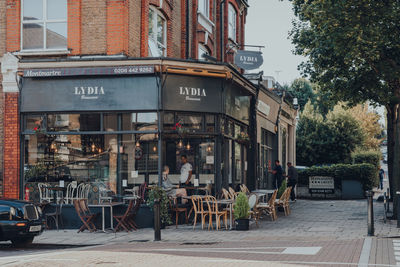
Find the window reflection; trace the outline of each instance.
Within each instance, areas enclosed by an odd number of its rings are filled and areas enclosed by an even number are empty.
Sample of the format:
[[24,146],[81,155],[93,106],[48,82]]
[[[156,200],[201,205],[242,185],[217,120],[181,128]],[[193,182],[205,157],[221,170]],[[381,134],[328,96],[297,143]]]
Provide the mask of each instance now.
[[94,114],[48,114],[47,119],[48,131],[58,132],[79,131],[100,131],[100,114]]

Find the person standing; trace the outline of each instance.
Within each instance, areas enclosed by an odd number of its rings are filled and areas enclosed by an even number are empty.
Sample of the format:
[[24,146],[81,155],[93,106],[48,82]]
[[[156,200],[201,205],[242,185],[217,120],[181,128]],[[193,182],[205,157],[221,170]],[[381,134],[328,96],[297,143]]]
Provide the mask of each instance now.
[[180,174],[180,185],[183,186],[187,185],[189,184],[192,177],[192,165],[188,162],[187,157],[186,155],[182,155],[181,158],[181,160],[182,164]]
[[275,166],[273,170],[268,172],[272,172],[270,173],[274,174],[274,185],[276,189],[279,189],[281,185],[283,178],[283,172],[282,167],[279,160],[275,160]]
[[379,186],[382,191],[383,189],[383,180],[385,177],[385,171],[381,168],[380,167],[379,174],[380,183]]
[[298,178],[298,174],[297,169],[293,166],[291,162],[289,162],[287,163],[288,169],[288,177],[287,175],[288,181],[288,187],[292,187],[291,193],[290,197],[292,201],[294,201],[296,200],[295,191],[295,187],[297,183]]

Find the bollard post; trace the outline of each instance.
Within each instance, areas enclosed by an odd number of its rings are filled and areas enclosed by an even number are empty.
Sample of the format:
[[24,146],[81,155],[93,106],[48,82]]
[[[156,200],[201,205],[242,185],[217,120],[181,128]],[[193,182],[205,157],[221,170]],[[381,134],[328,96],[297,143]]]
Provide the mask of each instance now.
[[154,204],[154,241],[161,241],[161,232],[160,228],[161,224],[160,217],[160,201],[159,199],[155,199]]
[[388,187],[387,189],[387,194],[386,192],[387,202],[386,213],[389,213],[390,211],[390,204],[389,206],[390,198],[390,191]]
[[368,207],[368,236],[374,236],[374,223],[373,206],[373,191],[367,191],[366,193],[367,197]]
[[398,191],[396,192],[397,208],[397,228],[400,228],[400,205],[398,204],[400,204],[399,200],[400,202],[400,192]]

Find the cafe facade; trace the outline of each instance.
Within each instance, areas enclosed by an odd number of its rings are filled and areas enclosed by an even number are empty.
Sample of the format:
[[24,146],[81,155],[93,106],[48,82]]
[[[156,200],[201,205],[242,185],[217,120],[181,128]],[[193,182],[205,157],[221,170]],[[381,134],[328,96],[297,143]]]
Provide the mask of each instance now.
[[249,163],[256,149],[251,140],[256,126],[251,114],[257,88],[234,69],[224,64],[211,64],[173,60],[150,60],[136,60],[84,62],[71,61],[44,63],[21,61],[18,65],[19,82],[20,152],[19,165],[19,194],[21,198],[33,201],[39,201],[38,183],[48,183],[58,185],[89,183],[91,187],[90,200],[96,204],[102,191],[110,191],[116,195],[124,195],[126,190],[143,183],[160,184],[163,166],[169,166],[171,182],[179,183],[182,154],[186,155],[193,168],[192,185],[202,187],[211,183],[214,194],[220,192],[221,188],[245,183],[254,188],[255,172],[254,165]]

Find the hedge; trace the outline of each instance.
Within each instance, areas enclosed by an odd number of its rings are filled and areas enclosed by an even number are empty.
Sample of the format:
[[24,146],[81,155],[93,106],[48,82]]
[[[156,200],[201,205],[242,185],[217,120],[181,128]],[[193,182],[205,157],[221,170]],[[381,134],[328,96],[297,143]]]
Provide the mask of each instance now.
[[352,160],[353,164],[369,163],[370,164],[375,165],[377,170],[380,169],[380,162],[382,155],[380,151],[362,151],[358,152],[354,152],[352,155]]
[[310,176],[329,176],[335,178],[335,187],[341,188],[341,180],[356,180],[360,181],[363,186],[364,191],[368,190],[372,190],[372,188],[378,184],[375,165],[364,163],[362,164],[338,164],[329,166],[317,167],[311,167],[304,170],[299,171],[299,175],[298,184],[301,186],[308,186]]

